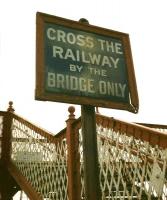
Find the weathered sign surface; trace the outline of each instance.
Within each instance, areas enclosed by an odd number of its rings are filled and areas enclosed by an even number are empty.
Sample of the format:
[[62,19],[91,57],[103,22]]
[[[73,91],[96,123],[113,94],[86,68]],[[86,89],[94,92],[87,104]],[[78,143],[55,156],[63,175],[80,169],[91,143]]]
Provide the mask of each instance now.
[[36,99],[43,100],[53,101],[96,106],[128,110],[135,113],[138,111],[138,98],[135,78],[128,34],[123,33],[89,25],[41,13],[37,13],[37,63],[36,70]]

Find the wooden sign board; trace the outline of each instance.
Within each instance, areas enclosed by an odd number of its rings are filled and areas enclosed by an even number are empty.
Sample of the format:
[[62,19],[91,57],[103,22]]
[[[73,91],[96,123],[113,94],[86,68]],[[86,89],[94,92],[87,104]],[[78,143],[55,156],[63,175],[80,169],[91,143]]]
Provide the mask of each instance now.
[[61,102],[110,108],[126,110],[137,113],[138,109],[138,97],[134,70],[130,46],[129,36],[128,34],[86,24],[37,12],[36,53],[36,91],[35,98],[39,100]]

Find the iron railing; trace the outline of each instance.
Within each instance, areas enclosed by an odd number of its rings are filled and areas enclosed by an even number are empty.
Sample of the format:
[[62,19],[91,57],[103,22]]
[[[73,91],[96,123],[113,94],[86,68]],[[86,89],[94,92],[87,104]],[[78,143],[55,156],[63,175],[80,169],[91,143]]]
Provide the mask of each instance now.
[[167,135],[162,133],[140,125],[132,124],[106,117],[98,116],[97,119],[97,124],[99,154],[100,172],[100,181],[102,193],[102,199],[142,199],[163,199],[163,200],[167,199]]
[[[84,178],[83,155],[82,133],[81,124],[81,118],[75,120],[74,113],[74,108],[69,109],[70,114],[67,123],[67,127],[55,136],[48,132],[38,127],[26,120],[10,111],[0,113],[0,157],[2,162],[6,163],[7,168],[16,181],[20,186],[21,190],[24,190],[29,199],[66,200],[78,200],[85,199],[85,185]],[[97,114],[96,117],[96,123],[98,147],[98,151],[100,175],[99,175],[102,199],[105,200],[125,199],[130,200],[134,199],[141,200],[148,199],[167,200],[167,134],[161,132],[152,128],[132,123],[125,122]]]

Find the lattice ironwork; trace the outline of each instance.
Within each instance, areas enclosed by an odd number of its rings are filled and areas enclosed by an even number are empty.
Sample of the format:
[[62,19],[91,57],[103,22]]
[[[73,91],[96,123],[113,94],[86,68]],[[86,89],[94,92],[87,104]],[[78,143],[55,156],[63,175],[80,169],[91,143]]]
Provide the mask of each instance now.
[[[125,199],[130,200],[134,199],[139,200],[167,200],[167,149],[164,149],[157,145],[153,146],[148,142],[140,139],[140,137],[136,139],[131,132],[129,133],[127,129],[119,130],[115,131],[113,127],[114,126],[112,120],[106,121],[105,120],[101,123],[98,122],[97,126],[98,142],[98,149],[100,169],[100,183],[102,194],[102,200],[106,200]],[[80,164],[81,182],[81,199],[84,199],[85,193],[84,173],[83,162],[82,130],[80,128],[79,133],[79,144],[80,158],[81,166]],[[134,131],[132,127],[132,132]]]
[[85,189],[84,174],[84,165],[83,161],[84,163],[83,156],[83,145],[82,134],[82,130],[80,127],[79,132],[79,145],[80,159],[80,168],[81,182],[81,199],[84,199],[85,193]]
[[[166,135],[154,130],[149,128],[144,127],[140,125],[126,123],[121,121],[98,115],[96,119],[97,121],[97,133],[98,149],[100,172],[100,185],[102,193],[102,200],[114,200],[118,199],[137,200],[167,200],[167,147],[166,143],[167,139]],[[43,130],[33,125],[27,121],[14,114],[12,116],[11,161],[26,179],[29,185],[31,185],[43,200],[69,200],[68,191],[68,180],[70,184],[68,177],[67,168],[67,149],[68,151],[67,144],[69,145],[69,138],[66,139],[65,131],[55,137]],[[81,199],[85,199],[85,185],[84,181],[83,152],[82,134],[81,125],[79,120],[74,120],[75,129],[73,125],[71,134],[79,134],[79,148],[75,143],[71,143],[77,146],[78,151],[80,154],[80,165],[81,191]],[[0,138],[2,137],[3,121],[3,116],[0,116]],[[0,154],[1,152],[1,139],[0,141]]]
[[37,192],[40,194],[43,199],[55,199],[64,200],[68,199],[67,190],[67,180],[68,182],[67,173],[67,147],[65,138],[60,140],[57,139],[52,136],[46,134],[42,134],[37,128],[33,128],[25,122],[21,121],[18,119],[13,119],[12,134],[12,153],[11,157],[12,161],[22,174]]
[[158,146],[151,146],[149,142],[145,142],[132,136],[128,136],[128,133],[124,131],[115,131],[111,128],[107,128],[102,125],[97,125],[98,139],[99,160],[100,166],[100,181],[102,193],[102,199],[125,199],[129,200],[134,199],[140,200],[147,199],[167,199],[167,149],[163,149]]

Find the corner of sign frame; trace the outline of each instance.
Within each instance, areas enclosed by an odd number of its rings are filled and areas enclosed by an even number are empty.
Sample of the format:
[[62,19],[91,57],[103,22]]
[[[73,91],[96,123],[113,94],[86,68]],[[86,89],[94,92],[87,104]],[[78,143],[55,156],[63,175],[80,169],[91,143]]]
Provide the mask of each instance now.
[[36,16],[40,16],[44,13],[38,11],[36,12]]
[[36,14],[36,18],[40,17],[41,16],[41,12],[37,11]]
[[139,111],[139,105],[136,105],[130,104],[130,108],[129,111],[135,114],[137,114]]
[[44,16],[47,14],[37,11],[36,14],[36,20],[38,21],[42,21]]

